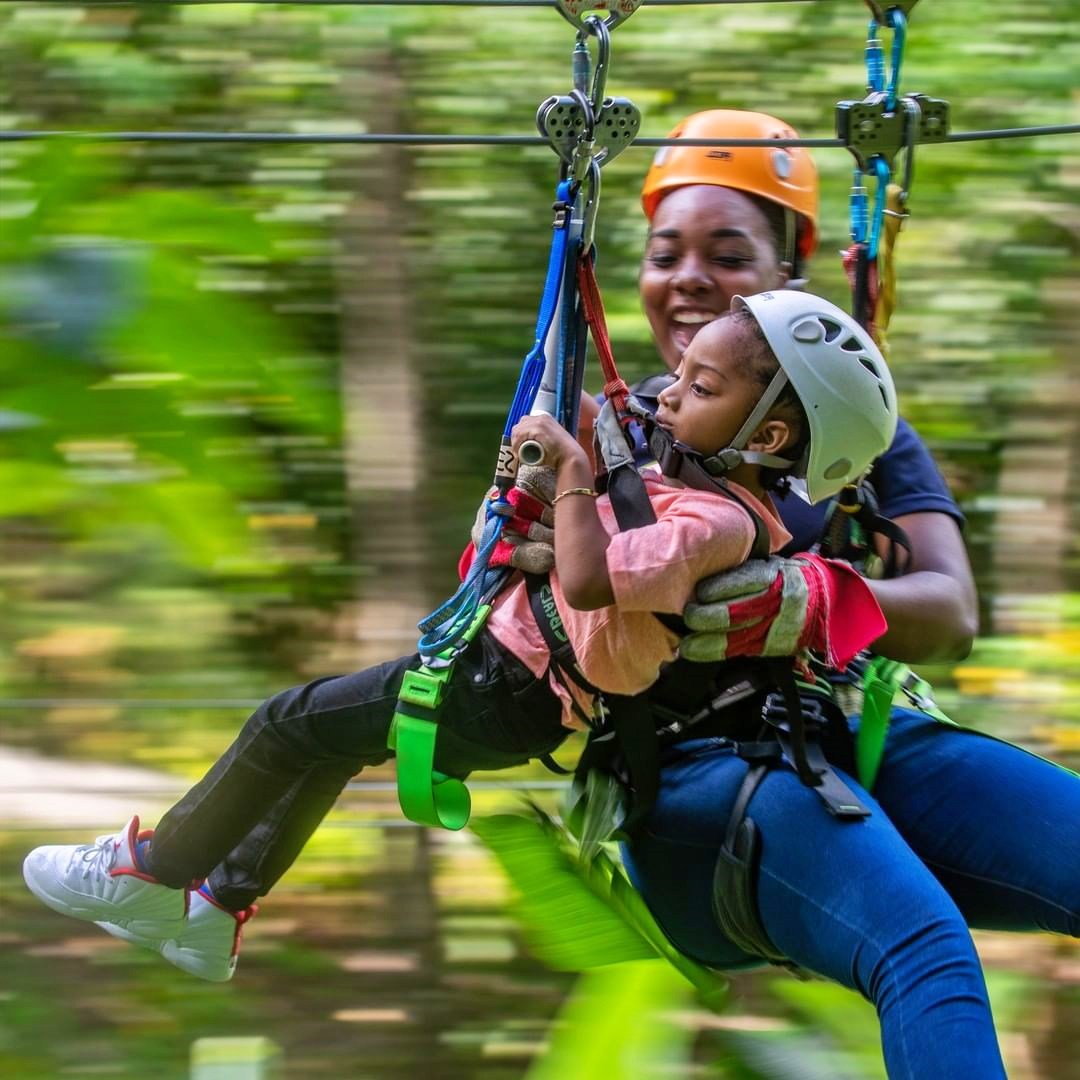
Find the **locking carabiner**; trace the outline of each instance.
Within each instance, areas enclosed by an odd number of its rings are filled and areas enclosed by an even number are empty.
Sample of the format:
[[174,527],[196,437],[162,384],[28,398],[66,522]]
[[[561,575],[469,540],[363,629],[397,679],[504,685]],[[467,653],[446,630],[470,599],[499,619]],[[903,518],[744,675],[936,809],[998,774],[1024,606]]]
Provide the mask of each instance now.
[[884,92],[886,96],[886,110],[891,113],[896,110],[900,71],[906,34],[907,19],[903,10],[897,4],[888,8],[883,19],[893,30],[890,73],[887,85],[885,81],[884,60],[881,41],[877,36],[878,20],[876,16],[871,18],[868,28],[866,55],[868,89],[872,92]]
[[874,173],[876,184],[873,209],[869,207],[868,191],[863,182],[863,171],[859,166],[855,168],[850,202],[851,236],[854,243],[866,245],[868,258],[872,261],[876,259],[885,209],[887,189],[891,178],[891,169],[888,161],[882,155],[874,155],[868,162],[868,170]]
[[594,116],[598,116],[603,106],[610,56],[610,31],[606,22],[595,15],[590,15],[586,18],[583,29],[578,32],[578,41],[583,42],[587,34],[597,38],[597,59],[594,67],[590,99]]
[[595,225],[600,195],[601,181],[601,164],[594,159],[590,163],[588,182],[588,193],[584,203],[583,218],[580,246],[580,256],[584,259],[594,247]]
[[902,207],[906,204],[912,184],[914,172],[915,148],[919,138],[919,132],[922,116],[922,110],[918,95],[904,95],[900,102],[904,111],[904,159],[903,178],[900,185],[899,201]]

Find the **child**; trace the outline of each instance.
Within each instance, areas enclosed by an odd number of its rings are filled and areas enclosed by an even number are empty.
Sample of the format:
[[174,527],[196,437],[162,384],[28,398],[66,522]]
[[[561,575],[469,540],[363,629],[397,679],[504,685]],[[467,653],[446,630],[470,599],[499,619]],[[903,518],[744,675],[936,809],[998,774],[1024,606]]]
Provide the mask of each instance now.
[[[573,437],[547,416],[527,416],[513,430],[515,448],[527,439],[539,442],[556,476],[553,596],[583,675],[602,691],[631,695],[647,688],[677,651],[678,638],[653,613],[681,613],[699,579],[745,561],[761,520],[773,552],[789,539],[765,494],[773,476],[804,475],[811,500],[826,498],[860,475],[892,439],[896,422],[895,396],[887,368],[867,334],[833,304],[807,294],[779,291],[738,300],[731,313],[702,328],[685,352],[674,383],[661,393],[655,423],[679,454],[703,467],[684,474],[702,478],[696,488],[652,474],[645,480],[657,522],[619,533],[608,498],[596,495],[589,458]],[[256,897],[266,893],[291,864],[350,778],[364,766],[387,760],[386,741],[403,674],[419,662],[415,654],[344,677],[324,679],[284,692],[260,706],[209,773],[168,812],[154,832],[141,832],[137,816],[120,832],[86,845],[37,847],[23,862],[29,889],[55,911],[96,923],[113,935],[152,948],[185,971],[217,982],[233,975],[242,931]],[[484,629],[457,660],[440,710],[436,769],[453,776],[514,765],[549,752],[595,703],[582,688],[569,689],[551,673],[551,658],[519,579],[501,593]],[[808,646],[830,651],[824,617]]]

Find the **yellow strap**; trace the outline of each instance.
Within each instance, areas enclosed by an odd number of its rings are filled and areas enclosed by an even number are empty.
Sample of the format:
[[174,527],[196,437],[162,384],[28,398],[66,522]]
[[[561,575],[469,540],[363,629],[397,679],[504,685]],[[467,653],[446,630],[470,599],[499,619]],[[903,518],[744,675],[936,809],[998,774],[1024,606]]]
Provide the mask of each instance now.
[[889,359],[887,332],[896,304],[897,279],[894,252],[895,245],[906,214],[906,205],[902,200],[902,188],[896,184],[890,184],[887,189],[885,214],[878,258],[879,291],[874,315],[875,339],[885,359]]

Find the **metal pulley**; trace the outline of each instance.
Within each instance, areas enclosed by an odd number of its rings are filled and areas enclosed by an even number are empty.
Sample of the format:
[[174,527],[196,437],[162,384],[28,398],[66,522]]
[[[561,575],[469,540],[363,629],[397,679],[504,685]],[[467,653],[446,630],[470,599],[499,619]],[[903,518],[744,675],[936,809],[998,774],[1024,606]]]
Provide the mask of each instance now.
[[608,29],[614,29],[632,15],[641,4],[642,0],[557,0],[556,6],[559,12],[573,25],[579,29],[583,29],[589,16],[607,13],[607,17],[604,21]]
[[563,161],[570,165],[583,140],[593,142],[592,158],[602,166],[614,158],[633,142],[641,127],[641,113],[635,104],[626,97],[606,97],[597,115],[593,117],[590,103],[579,91],[569,94],[551,96],[540,105],[536,119],[538,131],[550,144]]
[[889,110],[886,92],[878,91],[859,101],[842,101],[837,103],[835,116],[837,136],[853,155],[863,171],[867,171],[870,159],[878,155],[884,158],[891,164],[898,153],[919,143],[945,142],[949,131],[950,107],[948,101],[919,94],[908,94],[900,98],[895,109]]
[[888,23],[888,13],[893,10],[899,10],[906,20],[918,0],[869,0],[865,0],[867,6],[870,10],[875,21],[882,23]]

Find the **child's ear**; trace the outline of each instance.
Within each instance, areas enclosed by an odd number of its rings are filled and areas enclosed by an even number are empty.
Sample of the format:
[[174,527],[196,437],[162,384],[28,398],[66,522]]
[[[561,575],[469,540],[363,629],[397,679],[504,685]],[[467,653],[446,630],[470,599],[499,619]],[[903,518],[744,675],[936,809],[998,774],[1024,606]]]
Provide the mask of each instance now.
[[752,435],[747,445],[747,449],[772,454],[778,454],[793,441],[794,433],[789,423],[779,418],[771,418],[763,422]]

